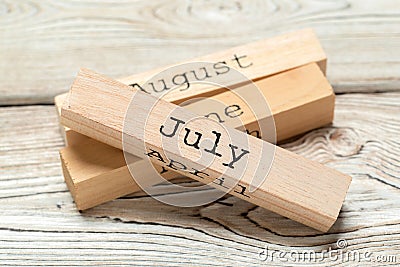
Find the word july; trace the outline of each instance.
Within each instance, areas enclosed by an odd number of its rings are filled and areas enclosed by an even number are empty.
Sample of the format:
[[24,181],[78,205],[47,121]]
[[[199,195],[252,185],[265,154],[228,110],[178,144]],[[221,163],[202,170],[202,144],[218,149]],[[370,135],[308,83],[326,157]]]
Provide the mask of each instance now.
[[189,70],[185,72],[181,73],[175,73],[169,74],[167,76],[171,75],[171,77],[167,77],[160,79],[156,82],[152,81],[142,85],[135,83],[129,85],[144,92],[150,93],[152,92],[157,93],[161,93],[169,90],[175,87],[179,87],[182,92],[190,88],[191,82],[202,81],[209,80],[218,76],[227,74],[232,69],[229,65],[230,61],[235,64],[231,67],[236,67],[240,69],[251,67],[254,64],[245,59],[247,55],[239,56],[235,54],[231,60],[226,61],[222,61],[211,64],[204,63],[201,67],[199,62],[199,68],[196,70]]
[[[232,144],[228,144],[231,152],[231,161],[222,163],[222,165],[230,168],[234,170],[234,164],[238,162],[241,159],[247,154],[249,154],[249,150],[241,149],[240,155],[238,152],[237,154],[238,147]],[[198,150],[200,149],[200,145],[201,139],[203,135],[202,133],[196,131],[194,132],[195,138],[190,138],[196,140],[189,143],[189,139],[190,133],[193,131],[185,126],[185,135],[183,139],[183,143],[187,146],[192,147]],[[162,135],[168,138],[174,137],[178,131],[180,125],[183,125],[187,122],[174,117],[170,117],[170,120],[176,124],[171,128],[173,128],[169,133],[165,130],[166,126],[162,124],[159,130]],[[218,157],[224,156],[220,153],[216,151],[222,134],[214,130],[210,132],[215,138],[213,142],[213,146],[210,148],[203,148],[204,151]]]

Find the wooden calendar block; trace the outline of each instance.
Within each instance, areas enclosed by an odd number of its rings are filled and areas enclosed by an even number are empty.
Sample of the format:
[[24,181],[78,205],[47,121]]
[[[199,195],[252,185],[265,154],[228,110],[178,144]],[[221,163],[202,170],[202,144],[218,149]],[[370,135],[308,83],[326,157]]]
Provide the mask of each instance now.
[[[242,190],[226,190],[231,194],[321,231],[327,231],[336,220],[343,202],[351,180],[349,176],[302,157],[242,132],[225,126],[215,120],[194,114],[190,110],[175,105],[138,90],[133,90],[126,85],[83,68],[78,75],[62,108],[61,122],[75,131],[119,149],[123,148],[127,152],[142,158],[148,158],[151,162],[222,190],[237,182]],[[261,179],[257,185],[256,190],[252,191],[255,179]],[[206,139],[214,140],[212,144],[201,142]],[[216,183],[222,176],[224,184]],[[271,159],[270,169],[266,164]],[[190,132],[192,141],[188,143]],[[132,116],[125,117],[126,112]],[[121,141],[124,135],[124,145]]]
[[[255,82],[268,102],[275,121],[278,141],[286,139],[327,124],[333,120],[334,96],[332,88],[316,64],[310,64]],[[60,151],[61,159],[63,166],[65,179],[73,196],[78,209],[83,210],[140,190],[128,172],[122,151],[75,132],[66,128],[66,139],[68,146]],[[226,103],[226,106],[238,105],[238,102],[234,102],[231,97],[232,93],[226,92],[210,98]],[[200,114],[202,107],[207,106],[200,101],[186,107]],[[56,105],[59,113],[66,94],[57,97]],[[246,131],[252,135],[260,138],[260,132],[255,128]],[[249,126],[256,122],[253,117],[249,117],[245,123]],[[226,124],[232,126],[223,114],[218,117],[213,116],[212,119],[223,118]],[[204,115],[210,112],[203,109]],[[245,104],[241,110],[246,109]],[[109,183],[112,179],[113,184]]]

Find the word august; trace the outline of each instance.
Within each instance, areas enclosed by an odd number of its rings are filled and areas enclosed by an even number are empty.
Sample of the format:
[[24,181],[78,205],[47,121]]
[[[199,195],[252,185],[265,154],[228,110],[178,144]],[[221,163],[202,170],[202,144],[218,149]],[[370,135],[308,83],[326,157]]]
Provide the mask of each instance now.
[[148,93],[152,92],[156,93],[160,93],[164,91],[167,91],[175,87],[179,87],[180,91],[184,91],[190,88],[191,82],[196,81],[205,81],[210,79],[216,76],[227,74],[231,69],[228,64],[233,62],[233,67],[237,66],[239,68],[248,68],[254,64],[245,59],[247,55],[239,56],[235,54],[232,59],[226,61],[222,61],[212,64],[206,64],[206,66],[201,67],[197,70],[190,70],[186,72],[176,74],[172,74],[171,77],[161,79],[156,82],[149,82],[140,86],[137,82],[129,85],[133,87],[139,89],[144,92]]

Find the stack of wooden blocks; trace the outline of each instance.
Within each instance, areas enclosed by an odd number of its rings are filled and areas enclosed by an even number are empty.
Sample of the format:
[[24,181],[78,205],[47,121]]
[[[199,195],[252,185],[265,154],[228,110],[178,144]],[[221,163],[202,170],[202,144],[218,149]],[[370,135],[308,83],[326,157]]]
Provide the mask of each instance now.
[[[162,101],[153,102],[157,90],[143,90],[143,83],[164,68],[138,74],[115,81],[83,68],[78,75],[69,93],[57,96],[55,102],[58,110],[67,146],[59,151],[65,180],[79,210],[84,210],[140,190],[131,174],[124,158],[122,135],[138,139],[137,130],[124,127],[124,117],[132,97],[137,97],[144,107],[138,107],[137,112],[144,112],[149,105],[153,105],[146,131],[155,140],[147,140],[148,150],[138,154],[134,149],[126,151],[138,156],[136,164],[141,164],[141,158],[148,158],[161,170],[166,170],[162,177],[169,179],[184,175],[204,183],[210,183],[221,174],[221,162],[227,169],[232,158],[238,160],[239,145],[228,144],[222,135],[217,160],[204,168],[201,175],[174,167],[162,151],[158,137],[164,124],[169,121],[168,129],[173,129],[177,119],[172,123],[170,117],[162,117],[174,110],[183,124],[195,114],[210,115],[205,100],[210,99],[224,103],[227,108],[191,125],[198,131],[204,131],[222,123],[237,140],[246,139],[249,144],[245,154],[249,162],[242,174],[237,188],[228,193],[324,232],[328,230],[336,220],[346,195],[351,177],[301,157],[265,141],[255,126],[257,122],[254,116],[247,116],[250,111],[243,101],[230,91],[214,85],[199,89],[179,90],[165,96]],[[326,78],[326,56],[313,31],[307,29],[233,48],[193,60],[199,62],[213,62],[216,73],[237,69],[255,83],[269,104],[276,128],[276,137],[279,142],[333,122],[335,98],[332,88]],[[253,192],[246,192],[254,174],[252,155],[261,155],[264,148],[273,148],[276,153],[266,180]],[[235,130],[229,120],[231,114],[245,114],[241,117],[246,132]],[[196,156],[192,150],[199,150],[198,146],[185,146],[185,162],[194,162]],[[208,98],[179,108],[175,105],[200,96]],[[143,129],[143,121],[136,117],[132,123]],[[235,180],[235,172],[228,172],[225,178]],[[257,119],[263,119],[264,114],[256,114]],[[246,90],[239,85],[234,90]],[[218,184],[214,183],[215,188],[221,189]],[[146,175],[146,169],[141,174]]]

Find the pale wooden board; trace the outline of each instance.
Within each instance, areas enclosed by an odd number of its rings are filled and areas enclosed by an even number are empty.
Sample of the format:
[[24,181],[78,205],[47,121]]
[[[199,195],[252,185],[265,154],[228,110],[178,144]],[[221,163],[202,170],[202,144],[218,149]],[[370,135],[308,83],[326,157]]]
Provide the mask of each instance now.
[[[94,265],[102,263],[112,265],[125,264],[152,265],[157,264],[178,266],[197,265],[249,265],[266,264],[257,258],[260,249],[267,245],[272,249],[284,251],[309,249],[318,251],[330,247],[335,248],[336,239],[343,238],[347,240],[350,250],[368,251],[378,255],[398,255],[400,251],[400,171],[399,167],[400,145],[398,135],[400,128],[400,93],[382,93],[378,94],[346,94],[337,97],[336,117],[333,126],[315,130],[283,146],[306,157],[319,161],[353,176],[353,181],[339,219],[328,234],[322,235],[311,229],[233,197],[199,208],[179,209],[161,204],[140,194],[111,202],[81,213],[76,210],[62,177],[57,151],[63,145],[58,131],[56,113],[53,106],[4,107],[0,109],[0,145],[0,261],[2,265],[62,264],[77,265]],[[333,266],[336,262],[324,262]],[[280,265],[290,265],[282,261]]]
[[[52,106],[0,108],[0,265],[75,265],[122,264],[155,265],[144,261],[149,260],[162,265],[258,265],[257,254],[264,245],[287,251],[296,247],[318,250],[333,246],[338,238],[346,238],[351,248],[386,255],[400,254],[399,132],[400,128],[399,113],[400,94],[375,94],[342,95],[337,97],[335,126],[314,131],[286,145],[290,150],[315,160],[319,160],[354,177],[341,219],[329,235],[317,235],[308,229],[232,197],[209,206],[196,209],[175,209],[141,196],[116,200],[81,214],[76,211],[63,180],[57,150],[64,145],[58,131],[56,115]],[[114,77],[119,77],[212,52],[284,32],[307,27],[315,28],[328,55],[328,76],[337,93],[400,91],[400,33],[399,2],[395,0],[372,0],[326,1],[304,0],[266,1],[144,1],[87,1],[3,1],[0,6],[0,104],[51,103],[54,95],[67,90],[79,67],[85,66]]]
[[53,1],[47,0],[11,1],[1,0],[0,8],[0,105],[28,103],[52,103],[55,95],[67,90],[79,67],[86,67],[113,77],[120,77],[214,52],[230,47],[301,28],[310,27],[315,29],[328,55],[328,76],[337,92],[364,92],[398,90],[400,86],[399,72],[400,68],[399,52],[400,48],[400,17],[398,0],[358,0],[318,1],[314,0],[256,1],[181,1],[177,0],[97,1]]

